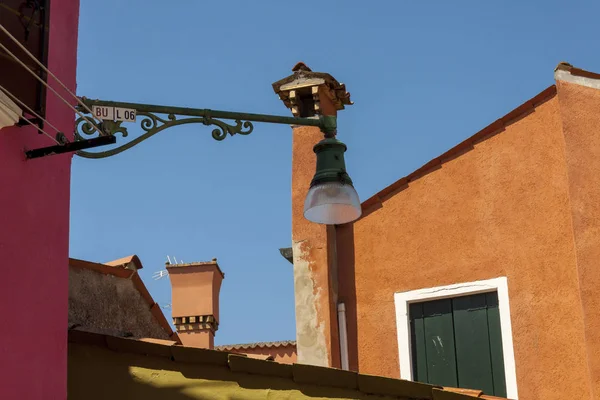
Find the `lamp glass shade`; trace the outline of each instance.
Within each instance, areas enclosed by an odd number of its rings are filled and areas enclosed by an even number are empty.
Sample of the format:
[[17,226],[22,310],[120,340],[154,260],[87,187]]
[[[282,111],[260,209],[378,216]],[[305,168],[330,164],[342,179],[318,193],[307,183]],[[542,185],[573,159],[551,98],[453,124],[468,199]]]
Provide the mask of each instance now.
[[354,221],[360,217],[362,212],[358,194],[352,185],[341,183],[343,182],[324,182],[311,187],[305,200],[304,211],[305,218],[313,222],[321,224],[334,225],[342,224]]

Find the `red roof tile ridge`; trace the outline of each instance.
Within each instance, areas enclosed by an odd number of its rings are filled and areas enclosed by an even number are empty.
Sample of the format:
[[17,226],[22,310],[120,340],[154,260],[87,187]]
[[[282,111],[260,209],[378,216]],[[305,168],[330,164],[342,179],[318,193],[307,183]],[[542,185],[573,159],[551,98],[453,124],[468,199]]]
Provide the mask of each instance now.
[[555,72],[559,70],[565,71],[571,74],[571,75],[589,78],[594,79],[600,79],[600,74],[594,72],[581,69],[574,66],[566,62],[560,62],[555,69]]
[[215,350],[221,350],[219,351],[228,350],[237,350],[258,348],[262,348],[266,347],[268,348],[275,347],[279,347],[296,346],[296,341],[288,340],[290,341],[261,342],[250,343],[242,344],[234,344],[215,346]]
[[494,133],[502,131],[507,126],[530,113],[538,106],[553,98],[556,94],[556,85],[552,85],[500,118],[458,144],[441,155],[431,160],[416,170],[386,187],[364,201],[361,204],[363,212],[362,218],[367,217],[374,208],[379,205],[402,189],[408,186],[409,182],[415,181],[425,175],[432,170],[436,169],[449,160],[460,156],[467,151],[472,149],[473,144],[483,141],[492,136]]
[[142,269],[143,267],[141,261],[137,255],[134,254],[129,256],[118,259],[104,263],[104,264],[115,267],[117,266],[124,267],[131,263],[134,263],[137,269]]
[[122,278],[131,278],[135,271],[122,269],[107,265],[102,263],[98,263],[90,261],[72,258],[69,258],[69,266],[81,269],[93,270],[97,272]]

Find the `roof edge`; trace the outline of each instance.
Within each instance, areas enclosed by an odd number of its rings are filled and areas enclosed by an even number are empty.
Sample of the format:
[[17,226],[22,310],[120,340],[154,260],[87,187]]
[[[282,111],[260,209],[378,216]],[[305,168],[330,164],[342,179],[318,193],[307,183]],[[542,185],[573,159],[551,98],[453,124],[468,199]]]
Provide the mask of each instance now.
[[551,85],[540,93],[520,105],[499,119],[495,121],[450,149],[441,155],[431,160],[416,170],[393,183],[362,202],[362,215],[359,220],[366,217],[372,212],[381,207],[383,203],[396,194],[409,186],[409,183],[414,181],[441,167],[444,163],[460,156],[468,151],[473,149],[475,144],[479,143],[502,131],[508,126],[532,112],[540,105],[553,98],[557,92],[556,85]]
[[203,349],[153,341],[123,338],[78,330],[68,330],[68,342],[81,345],[101,347],[116,352],[167,358],[176,363],[188,363],[210,365],[227,368],[232,372],[243,372],[249,374],[268,376],[275,378],[289,380],[291,384],[307,384],[330,388],[353,390],[366,394],[381,395],[401,399],[409,398],[457,400],[481,397],[463,393],[458,389],[454,389],[405,380],[362,374],[350,371],[302,364],[283,364],[272,361],[250,358],[244,355],[232,354],[221,351]]
[[[197,267],[198,268],[215,266],[217,270],[220,274],[223,279],[225,278],[225,274],[221,269],[215,257],[212,261],[194,262],[189,263],[169,264],[165,264],[165,267],[169,273],[172,271],[181,272],[186,273],[184,272],[189,272],[191,268]],[[188,270],[186,271],[186,267]]]
[[141,261],[137,255],[134,254],[129,256],[118,259],[104,263],[104,264],[115,267],[121,267],[125,268],[131,263],[133,263],[138,270],[143,268]]
[[555,81],[562,81],[596,89],[600,89],[600,74],[577,68],[566,62],[560,62],[555,69],[554,75]]
[[242,344],[234,344],[215,346],[215,350],[243,350],[261,348],[274,348],[283,347],[296,346],[296,341],[291,340],[289,341],[263,342],[250,343]]
[[131,278],[135,273],[135,271],[125,269],[117,268],[113,266],[109,266],[105,264],[93,262],[90,261],[72,258],[69,258],[69,266],[80,269],[86,269],[95,271],[106,275],[110,275],[122,278]]
[[[99,263],[73,258],[69,258],[69,266],[74,268],[92,270],[106,275],[110,275],[131,280],[135,289],[147,304],[153,317],[158,324],[174,342],[181,343],[180,339],[177,332],[173,331],[158,303],[155,302],[145,285],[143,281],[136,270],[121,268],[121,266],[128,264],[136,258],[140,262],[136,255],[113,261],[113,265]],[[131,261],[123,263],[121,261],[128,259]]]

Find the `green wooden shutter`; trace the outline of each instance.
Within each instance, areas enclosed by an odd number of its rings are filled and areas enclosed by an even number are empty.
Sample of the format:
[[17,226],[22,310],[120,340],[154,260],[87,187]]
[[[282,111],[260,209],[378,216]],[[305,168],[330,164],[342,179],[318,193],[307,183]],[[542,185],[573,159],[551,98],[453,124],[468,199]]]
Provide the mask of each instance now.
[[459,297],[452,300],[453,306],[454,328],[456,335],[456,350],[458,379],[462,387],[479,389],[488,394],[494,394],[494,389],[488,330],[488,321],[485,294]]
[[427,362],[425,344],[425,334],[423,316],[423,303],[410,304],[409,312],[411,317],[411,342],[413,371],[413,379],[416,381],[425,382],[429,382],[427,371]]
[[438,385],[477,389],[491,395],[506,396],[504,369],[497,293],[493,292],[427,302],[410,304],[409,311],[411,330],[411,346],[414,380]]
[[[412,325],[422,324],[423,328],[423,336],[417,340],[417,351],[414,353],[418,360],[416,369],[421,375],[426,367],[427,375],[423,381],[442,386],[458,386],[456,370],[456,365],[454,345],[454,337],[452,315],[452,305],[451,300],[446,299],[422,303],[422,315],[421,322]],[[417,307],[418,305],[411,305],[411,310]],[[418,350],[424,348],[424,352]]]
[[486,293],[487,314],[489,331],[490,349],[494,386],[494,395],[501,397],[507,397],[505,372],[503,356],[503,352],[500,321],[498,298],[497,292]]

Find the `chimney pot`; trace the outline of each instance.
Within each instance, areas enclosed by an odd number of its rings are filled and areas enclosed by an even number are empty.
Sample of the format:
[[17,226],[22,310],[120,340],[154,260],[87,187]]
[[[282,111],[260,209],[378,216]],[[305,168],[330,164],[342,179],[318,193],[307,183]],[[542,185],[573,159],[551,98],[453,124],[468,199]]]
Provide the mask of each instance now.
[[215,258],[209,262],[198,262],[186,264],[173,264],[166,267],[169,274],[172,290],[172,315],[175,326],[183,345],[185,346],[206,348],[210,349],[214,348],[214,336],[219,324],[219,293],[224,276]]

